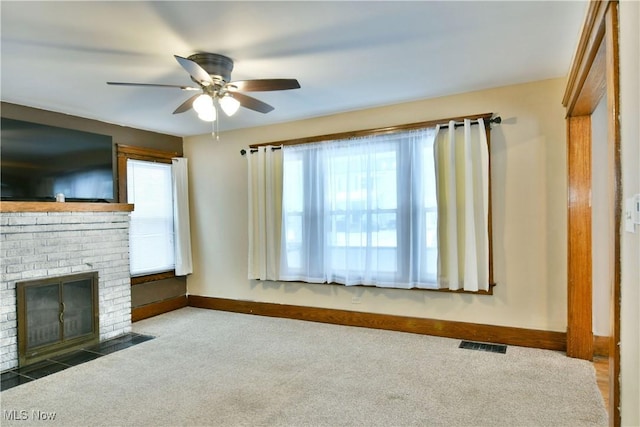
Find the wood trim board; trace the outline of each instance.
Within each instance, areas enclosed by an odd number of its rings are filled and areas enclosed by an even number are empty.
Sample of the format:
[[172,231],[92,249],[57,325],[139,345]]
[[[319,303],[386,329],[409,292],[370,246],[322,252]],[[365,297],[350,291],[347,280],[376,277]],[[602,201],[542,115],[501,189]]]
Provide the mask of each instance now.
[[22,202],[4,201],[0,203],[0,212],[14,213],[21,212],[123,212],[129,212],[134,210],[134,205],[125,203],[97,203],[75,202]]
[[348,326],[363,327],[436,336],[448,338],[469,340],[561,351],[566,350],[566,334],[562,332],[547,331],[461,322],[402,316],[303,306],[236,300],[212,297],[188,295],[188,306],[216,310],[273,317],[293,319]]
[[[592,320],[583,315],[587,312],[579,304],[587,304],[591,312],[591,283],[586,286],[580,281],[587,276],[579,269],[588,270],[590,265],[582,264],[582,257],[586,252],[591,257],[591,242],[582,236],[585,221],[590,221],[591,212],[577,205],[572,206],[571,185],[582,181],[582,192],[590,191],[590,184],[582,180],[582,168],[578,163],[573,170],[571,161],[582,162],[586,154],[571,152],[586,140],[591,138],[590,130],[578,125],[578,121],[588,120],[605,93],[607,98],[608,135],[607,142],[614,158],[610,173],[613,179],[609,185],[614,195],[613,210],[615,214],[613,231],[614,265],[610,312],[612,321],[611,336],[609,343],[609,422],[611,426],[621,426],[620,401],[620,285],[621,280],[620,259],[620,238],[622,202],[621,181],[619,104],[619,87],[618,0],[591,0],[589,4],[585,21],[583,25],[577,51],[572,63],[562,104],[566,107],[568,134],[567,134],[569,170],[568,181],[570,187],[568,213],[569,218],[568,225],[569,252],[568,263],[568,294],[569,310],[567,336],[568,354],[590,360],[597,342],[587,334]],[[589,294],[578,295],[588,290]],[[577,315],[572,314],[574,309],[578,311]],[[578,171],[576,177],[571,173]]]
[[[313,309],[306,307],[232,300],[220,298],[184,295],[167,300],[153,303],[132,309],[132,318],[133,322],[189,306],[199,308],[258,315],[335,324],[339,325],[367,327],[381,329],[403,332],[409,332],[430,335],[436,335],[436,333],[428,333],[426,326],[416,326],[422,323],[434,325],[445,325],[438,331],[443,331],[441,336],[451,338],[467,339],[462,337],[454,336],[452,332],[455,328],[449,326],[450,323],[456,323],[457,327],[475,325],[461,322],[439,321],[429,319],[402,317],[402,322],[388,322],[384,325],[385,319],[400,317],[398,316],[384,315],[319,308]],[[531,343],[527,347],[562,351],[566,346],[565,333],[515,328],[507,328],[511,335],[515,332],[522,333],[522,338]],[[594,336],[594,355],[601,357],[608,357],[611,338],[606,336]],[[496,329],[490,334],[488,339],[496,338],[498,343],[505,344],[505,327],[486,325],[482,325],[485,330]],[[346,313],[346,317],[350,317],[351,313],[355,313],[361,320],[347,323],[339,321],[339,313]],[[319,312],[328,310],[334,312],[332,317],[328,312],[326,317],[334,321],[320,320],[324,318]],[[478,339],[483,336],[477,330],[472,333],[473,339],[488,342],[486,339]],[[368,322],[367,318],[379,318],[377,322]],[[310,313],[294,315],[291,308],[295,308],[296,313],[310,312]],[[398,324],[402,325],[401,329],[396,328]],[[278,307],[284,308],[281,312]]]
[[181,296],[153,303],[138,307],[132,309],[131,318],[132,322],[134,322],[148,318],[182,308],[187,306],[188,302],[186,294]]
[[620,119],[620,90],[619,67],[620,62],[619,49],[618,2],[609,2],[607,8],[604,19],[605,23],[606,67],[605,79],[606,83],[608,125],[608,144],[614,155],[613,170],[614,204],[614,262],[613,283],[610,300],[610,313],[612,321],[611,330],[612,338],[609,343],[609,376],[610,380],[609,395],[609,402],[610,424],[616,427],[621,425],[620,390],[621,357],[619,344],[621,336],[620,332],[621,270],[621,239],[618,230],[622,230],[622,179],[621,154]]
[[567,217],[567,260],[568,278],[567,311],[568,315],[567,328],[567,354],[571,357],[591,360],[593,355],[592,312],[592,257],[591,244],[592,240],[591,179],[591,116],[586,116],[568,117],[567,154],[567,184],[568,194]]

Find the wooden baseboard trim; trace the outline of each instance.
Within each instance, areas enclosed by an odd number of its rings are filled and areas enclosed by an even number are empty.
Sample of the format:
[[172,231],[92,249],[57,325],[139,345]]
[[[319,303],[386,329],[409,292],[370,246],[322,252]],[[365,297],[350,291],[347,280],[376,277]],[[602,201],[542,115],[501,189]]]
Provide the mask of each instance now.
[[451,338],[561,351],[566,351],[566,334],[562,332],[557,332],[488,325],[441,320],[349,311],[344,310],[309,307],[259,302],[243,301],[219,298],[188,295],[188,305],[194,307],[241,313],[335,324],[398,331]]
[[608,357],[610,353],[610,349],[611,337],[605,336],[594,336],[594,345],[593,343],[594,356]]
[[188,300],[186,295],[177,297],[153,303],[138,307],[132,309],[132,322],[134,322],[161,314],[188,306]]

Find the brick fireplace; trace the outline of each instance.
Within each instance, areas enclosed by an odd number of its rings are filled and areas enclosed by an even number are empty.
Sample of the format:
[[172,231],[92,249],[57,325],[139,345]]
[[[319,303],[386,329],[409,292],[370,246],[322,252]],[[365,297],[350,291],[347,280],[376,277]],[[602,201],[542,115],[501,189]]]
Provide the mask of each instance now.
[[131,300],[129,266],[129,214],[133,205],[122,204],[64,203],[37,203],[3,202],[0,217],[1,236],[0,319],[0,353],[1,359],[0,372],[18,366],[18,336],[16,290],[16,282],[71,275],[77,273],[98,272],[99,339],[102,341],[131,331]]

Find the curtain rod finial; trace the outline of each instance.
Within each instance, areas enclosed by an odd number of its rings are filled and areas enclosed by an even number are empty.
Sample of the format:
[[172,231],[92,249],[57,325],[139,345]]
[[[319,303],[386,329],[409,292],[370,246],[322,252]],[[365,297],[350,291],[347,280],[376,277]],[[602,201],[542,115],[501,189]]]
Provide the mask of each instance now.
[[496,116],[496,117],[490,119],[490,123],[493,124],[500,124],[502,120],[500,116]]

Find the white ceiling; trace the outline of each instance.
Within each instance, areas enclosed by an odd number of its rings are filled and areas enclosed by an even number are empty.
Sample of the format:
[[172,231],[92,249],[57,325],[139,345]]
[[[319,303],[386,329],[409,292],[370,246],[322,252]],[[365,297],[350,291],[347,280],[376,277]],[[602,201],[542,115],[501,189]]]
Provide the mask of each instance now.
[[1,1],[1,97],[3,101],[179,136],[209,133],[211,125],[199,120],[193,111],[175,115],[171,113],[193,93],[174,89],[107,86],[106,81],[190,85],[194,84],[172,55],[187,56],[198,51],[225,54],[235,61],[232,80],[263,78],[298,78],[302,89],[277,92],[254,92],[249,94],[274,106],[275,110],[265,115],[243,108],[233,117],[220,119],[220,130],[257,126],[543,79],[566,76],[586,9],[587,1],[455,1],[268,2],[189,2],[177,1],[143,2],[28,2]]

